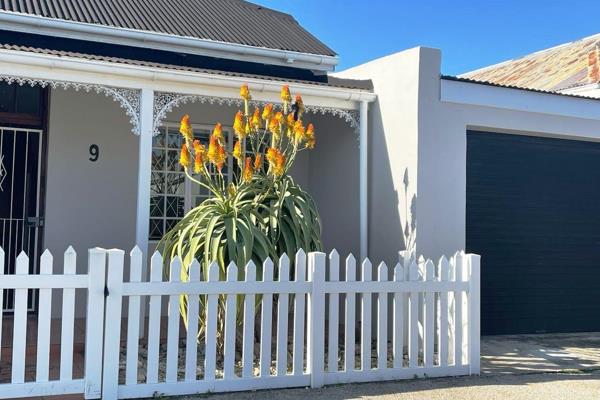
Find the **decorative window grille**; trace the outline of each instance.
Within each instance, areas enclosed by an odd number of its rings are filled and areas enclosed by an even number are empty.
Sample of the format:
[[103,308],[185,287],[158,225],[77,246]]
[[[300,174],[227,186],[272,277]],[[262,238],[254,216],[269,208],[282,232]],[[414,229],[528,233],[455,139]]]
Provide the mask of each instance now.
[[[167,232],[190,210],[209,197],[208,191],[186,178],[182,168],[179,164],[180,151],[182,144],[182,138],[179,132],[179,124],[173,123],[165,123],[159,130],[159,134],[153,138],[153,145],[151,175],[151,186],[149,240],[158,241]],[[199,125],[193,124],[194,137],[198,139],[207,146],[213,128],[211,125]],[[232,127],[223,127],[223,133],[226,139],[226,147],[230,154],[233,141]],[[230,156],[222,172],[230,181],[233,161]],[[217,173],[211,166],[210,173]]]

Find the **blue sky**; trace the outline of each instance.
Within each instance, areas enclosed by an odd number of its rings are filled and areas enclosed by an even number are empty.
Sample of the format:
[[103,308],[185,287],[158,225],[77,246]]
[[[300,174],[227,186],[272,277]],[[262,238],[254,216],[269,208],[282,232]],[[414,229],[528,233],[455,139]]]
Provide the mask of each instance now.
[[445,0],[249,0],[256,3],[290,13],[305,27],[337,52],[341,60],[338,70],[342,70],[375,58],[420,45],[442,49],[442,73],[454,75],[591,35],[600,33],[600,0]]

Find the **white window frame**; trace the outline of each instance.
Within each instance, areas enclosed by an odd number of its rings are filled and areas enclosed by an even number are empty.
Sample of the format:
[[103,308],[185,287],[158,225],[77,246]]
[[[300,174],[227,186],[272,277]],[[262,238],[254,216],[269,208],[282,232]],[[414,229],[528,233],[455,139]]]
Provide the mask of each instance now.
[[[168,151],[175,149],[168,147],[167,139],[168,134],[174,131],[178,133],[180,124],[176,122],[164,122],[160,129],[165,131],[165,143],[160,147],[152,145],[152,150],[159,149],[163,149],[165,152],[164,169],[162,171],[156,170],[151,166],[152,173],[161,173],[165,174],[179,172],[177,171],[168,171]],[[227,180],[229,183],[232,179],[233,169],[233,159],[230,155],[232,151],[234,139],[233,128],[230,126],[223,126],[223,135],[227,138],[226,149],[229,155],[227,162]],[[194,207],[193,203],[194,197],[200,197],[203,195],[193,194],[192,193],[194,183],[186,178],[184,182],[184,216]],[[166,221],[178,219],[175,217],[166,217],[166,203],[169,193],[157,193],[151,192],[151,197],[159,195],[164,198],[163,213],[160,217],[150,215],[148,223],[150,224],[152,220],[160,219],[163,223],[163,235],[166,231]],[[205,130],[211,133],[215,125],[199,123],[201,124],[192,124],[192,130]],[[149,243],[157,243],[159,239],[152,238],[149,234]],[[203,139],[203,144],[208,145]],[[182,196],[176,194],[173,196]],[[179,154],[180,149],[177,149]]]

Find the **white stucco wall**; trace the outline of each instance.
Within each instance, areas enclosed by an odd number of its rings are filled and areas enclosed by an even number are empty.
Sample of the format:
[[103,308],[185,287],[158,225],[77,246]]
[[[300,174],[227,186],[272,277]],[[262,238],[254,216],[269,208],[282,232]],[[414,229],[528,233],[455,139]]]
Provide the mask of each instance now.
[[[62,271],[63,253],[70,244],[78,252],[77,273],[87,273],[87,249],[96,246],[111,248],[131,249],[135,243],[135,232],[138,138],[131,133],[131,124],[122,109],[111,99],[101,95],[70,90],[54,89],[51,93],[49,118],[47,183],[45,217],[44,247],[53,253],[55,261],[55,271]],[[90,144],[98,144],[100,151],[98,162],[90,162],[89,148]],[[77,314],[82,315],[85,301],[78,301]]]
[[[411,205],[417,192],[418,107],[419,71],[420,48],[415,48],[373,61],[342,72],[336,75],[357,79],[371,79],[377,96],[376,102],[370,105],[368,131],[369,141],[368,145],[369,237],[369,257],[377,262],[383,260],[394,265],[398,258],[398,251],[406,248],[404,233],[407,223],[411,225]],[[405,177],[409,179],[405,187]]]
[[[388,259],[396,256],[396,250],[403,249],[400,225],[406,223],[406,210],[414,194],[417,200],[417,237],[416,252],[430,258],[436,258],[465,248],[466,190],[466,130],[473,128],[511,134],[539,135],[584,140],[600,140],[600,102],[562,96],[460,82],[450,99],[442,99],[441,54],[439,50],[421,47],[388,56],[351,69],[340,74],[347,77],[372,79],[378,99],[371,109],[369,129],[370,143],[369,182],[370,198],[369,216],[370,256],[375,259]],[[402,196],[404,171],[409,170],[409,201]]]

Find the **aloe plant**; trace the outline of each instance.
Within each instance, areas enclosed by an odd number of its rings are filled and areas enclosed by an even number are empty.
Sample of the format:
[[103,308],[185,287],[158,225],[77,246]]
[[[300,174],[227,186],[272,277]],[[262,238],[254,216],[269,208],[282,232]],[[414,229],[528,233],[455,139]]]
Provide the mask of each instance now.
[[[305,126],[302,119],[304,108],[300,95],[292,104],[289,88],[285,86],[281,90],[282,110],[276,113],[272,104],[266,105],[262,111],[257,108],[251,115],[249,110],[251,95],[245,84],[239,93],[244,100],[244,109],[237,112],[233,125],[237,140],[230,155],[226,152],[221,124],[216,124],[208,144],[194,140],[189,116],[185,115],[181,121],[180,131],[185,140],[181,150],[180,163],[188,179],[210,191],[212,196],[190,211],[161,239],[158,248],[164,256],[166,273],[173,258],[180,257],[183,263],[181,280],[189,280],[189,266],[194,258],[200,262],[202,280],[207,278],[209,265],[215,260],[220,268],[220,279],[224,279],[227,265],[233,261],[239,268],[238,280],[244,279],[244,266],[252,260],[257,267],[258,278],[262,276],[262,262],[268,257],[276,262],[282,254],[294,255],[300,247],[308,252],[322,250],[320,218],[314,200],[287,174],[298,152],[313,148],[315,144],[314,128],[312,124]],[[230,184],[222,172],[223,165],[229,156],[236,159],[236,172]],[[205,298],[200,295],[199,335],[203,337],[205,326]],[[220,299],[217,329],[219,338],[224,334],[224,299]],[[182,296],[179,307],[186,322],[188,296]],[[238,319],[241,323],[241,301],[238,301]],[[240,149],[250,147],[250,155],[244,155]]]

